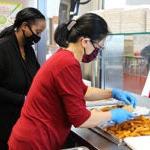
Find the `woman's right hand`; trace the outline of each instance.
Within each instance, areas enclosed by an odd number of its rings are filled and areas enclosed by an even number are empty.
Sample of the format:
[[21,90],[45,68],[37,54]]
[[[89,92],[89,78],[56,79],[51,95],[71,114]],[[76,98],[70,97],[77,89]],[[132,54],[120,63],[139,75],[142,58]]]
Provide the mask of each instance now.
[[119,108],[117,109],[115,109],[111,110],[112,120],[113,121],[116,123],[120,123],[130,119],[134,117],[133,116],[132,113],[131,113],[126,110]]

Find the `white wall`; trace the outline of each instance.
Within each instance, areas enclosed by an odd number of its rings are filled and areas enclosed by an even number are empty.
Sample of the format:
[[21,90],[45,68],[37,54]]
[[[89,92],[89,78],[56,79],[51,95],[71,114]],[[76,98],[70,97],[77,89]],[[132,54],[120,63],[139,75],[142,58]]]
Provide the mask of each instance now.
[[47,0],[47,17],[49,18],[53,16],[58,16],[59,14],[59,9],[60,1],[62,0]]
[[112,0],[105,0],[104,4],[104,8],[108,9],[111,8],[122,8],[126,6],[126,0],[114,0],[112,4]]
[[112,0],[105,0],[104,6],[105,4],[104,8],[108,9],[115,8],[122,8],[132,6],[148,5],[150,4],[150,0],[114,0],[112,4]]
[[128,5],[139,5],[143,4],[141,5],[146,4],[144,5],[149,4],[150,4],[150,0],[126,0]]
[[81,15],[87,12],[100,9],[100,4],[101,0],[93,0],[87,4],[83,5],[80,5],[79,10],[79,15]]

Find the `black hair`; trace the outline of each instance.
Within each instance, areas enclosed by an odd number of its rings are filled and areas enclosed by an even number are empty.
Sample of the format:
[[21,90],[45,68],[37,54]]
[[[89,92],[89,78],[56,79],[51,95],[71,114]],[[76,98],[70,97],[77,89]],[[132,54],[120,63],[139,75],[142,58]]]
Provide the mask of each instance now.
[[25,8],[18,12],[15,19],[14,24],[8,27],[1,31],[0,36],[0,38],[4,37],[11,34],[14,30],[15,28],[17,29],[21,26],[23,22],[27,22],[29,25],[34,24],[37,19],[41,19],[45,20],[45,18],[43,14],[37,9],[36,8],[28,7],[29,8]]
[[58,26],[55,32],[54,37],[55,42],[61,47],[68,47],[68,43],[73,42],[73,43],[77,42],[78,39],[83,36],[83,37],[87,37],[94,41],[95,40],[101,40],[105,38],[109,32],[107,23],[106,22],[103,18],[95,14],[91,13],[88,13],[81,16],[81,17],[77,19],[75,25],[71,28],[70,32],[67,27],[72,22],[70,21],[67,23],[63,23]]

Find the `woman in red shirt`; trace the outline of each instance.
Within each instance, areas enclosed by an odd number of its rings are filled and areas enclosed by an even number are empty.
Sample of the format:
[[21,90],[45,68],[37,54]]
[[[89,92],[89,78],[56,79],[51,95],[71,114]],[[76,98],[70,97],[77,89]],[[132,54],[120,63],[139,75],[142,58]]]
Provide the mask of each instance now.
[[117,109],[107,112],[101,112],[94,109],[90,111],[86,109],[85,100],[91,101],[113,97],[131,104],[135,105],[135,98],[129,94],[118,89],[106,90],[96,88],[88,87],[82,82],[82,77],[80,65],[81,61],[86,63],[92,61],[97,55],[100,48],[103,47],[102,43],[108,33],[108,29],[107,24],[104,19],[97,15],[96,14],[88,13],[75,20],[59,25],[55,33],[55,42],[61,47],[57,51],[41,68],[34,79],[30,89],[20,117],[13,129],[9,141],[9,150],[54,150],[61,149],[69,134],[72,125],[76,127],[95,127],[102,121],[112,120],[119,123],[128,119],[132,116],[129,112],[121,109]]

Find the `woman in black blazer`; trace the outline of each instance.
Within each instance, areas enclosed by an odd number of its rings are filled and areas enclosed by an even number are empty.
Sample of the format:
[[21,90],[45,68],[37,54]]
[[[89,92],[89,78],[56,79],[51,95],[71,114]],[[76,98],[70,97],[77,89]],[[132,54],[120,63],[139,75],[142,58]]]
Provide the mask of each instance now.
[[34,8],[26,8],[17,13],[15,21],[13,25],[3,30],[0,34],[0,150],[7,150],[7,143],[11,130],[13,126],[17,120],[20,114],[21,109],[25,99],[25,97],[28,91],[34,76],[39,68],[40,67],[35,55],[34,51],[31,44],[37,43],[40,39],[40,33],[44,30],[46,25],[45,18],[41,12]]

